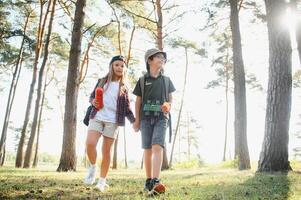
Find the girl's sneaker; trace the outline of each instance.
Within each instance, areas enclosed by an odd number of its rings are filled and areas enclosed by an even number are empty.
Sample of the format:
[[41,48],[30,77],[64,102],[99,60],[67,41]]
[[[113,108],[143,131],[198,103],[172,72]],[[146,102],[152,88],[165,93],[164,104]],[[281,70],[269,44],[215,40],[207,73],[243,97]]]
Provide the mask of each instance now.
[[110,185],[106,184],[106,182],[102,180],[99,180],[96,186],[96,187],[99,191],[104,192],[106,187],[107,189],[109,186]]
[[88,185],[92,185],[95,181],[96,170],[96,166],[90,166],[88,170],[88,173],[84,181],[84,183]]

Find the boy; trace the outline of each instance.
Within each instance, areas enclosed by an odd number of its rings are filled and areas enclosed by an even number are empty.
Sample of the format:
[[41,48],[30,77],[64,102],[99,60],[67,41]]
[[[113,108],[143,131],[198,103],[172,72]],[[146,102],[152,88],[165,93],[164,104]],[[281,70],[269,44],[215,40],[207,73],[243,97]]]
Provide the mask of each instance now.
[[133,92],[136,96],[135,109],[136,119],[133,125],[134,130],[137,131],[141,130],[142,146],[144,150],[144,163],[146,174],[145,190],[149,191],[152,194],[163,193],[165,189],[164,185],[160,183],[159,177],[163,158],[163,150],[165,143],[165,138],[169,117],[170,107],[172,100],[172,94],[175,90],[174,86],[170,79],[163,75],[163,67],[166,62],[167,57],[166,53],[157,49],[148,49],[145,54],[145,61],[147,69],[147,73],[142,77],[140,78],[135,87]]

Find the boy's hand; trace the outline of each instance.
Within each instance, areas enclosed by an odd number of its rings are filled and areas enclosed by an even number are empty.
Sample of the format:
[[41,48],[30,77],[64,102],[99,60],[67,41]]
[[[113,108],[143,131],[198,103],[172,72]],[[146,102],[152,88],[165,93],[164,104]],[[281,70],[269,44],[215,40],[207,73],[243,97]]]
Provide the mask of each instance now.
[[162,112],[167,113],[171,110],[170,109],[171,106],[169,102],[164,102],[161,107]]
[[140,129],[140,121],[136,119],[134,123],[133,124],[133,128],[135,132],[138,132]]

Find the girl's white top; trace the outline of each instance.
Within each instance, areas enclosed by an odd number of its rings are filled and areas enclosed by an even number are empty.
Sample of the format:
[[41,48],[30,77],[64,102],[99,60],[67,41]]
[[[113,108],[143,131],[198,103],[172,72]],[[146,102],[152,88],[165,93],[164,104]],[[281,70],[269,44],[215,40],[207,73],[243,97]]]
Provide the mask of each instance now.
[[104,86],[104,90],[103,99],[104,107],[98,111],[96,115],[96,119],[102,121],[107,122],[116,123],[116,119],[117,101],[119,89],[119,82],[110,82],[108,88],[107,87],[107,82]]

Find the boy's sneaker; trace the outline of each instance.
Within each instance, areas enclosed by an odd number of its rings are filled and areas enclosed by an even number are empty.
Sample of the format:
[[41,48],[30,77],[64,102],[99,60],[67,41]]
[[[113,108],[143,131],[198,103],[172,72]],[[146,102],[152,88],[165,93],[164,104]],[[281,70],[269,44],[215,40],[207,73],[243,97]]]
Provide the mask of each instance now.
[[96,166],[90,166],[88,170],[88,173],[84,181],[84,183],[88,185],[92,185],[95,181],[96,170]]
[[106,187],[109,187],[108,183],[107,185],[105,181],[103,181],[99,180],[96,186],[96,187],[99,191],[104,192]]
[[146,178],[144,189],[146,191],[151,191],[152,188],[151,181],[153,179],[149,178],[147,180]]
[[156,178],[153,178],[151,181],[152,189],[150,190],[150,194],[155,195],[165,193],[165,187],[161,182],[160,184],[160,180]]

